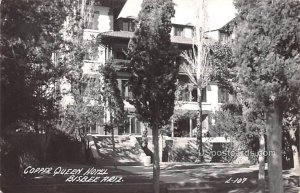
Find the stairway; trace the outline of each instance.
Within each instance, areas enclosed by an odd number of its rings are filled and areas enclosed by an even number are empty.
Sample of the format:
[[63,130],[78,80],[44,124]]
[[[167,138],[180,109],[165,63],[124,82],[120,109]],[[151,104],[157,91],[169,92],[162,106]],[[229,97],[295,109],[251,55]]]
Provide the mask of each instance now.
[[[134,136],[128,136],[120,135],[115,137],[116,160],[117,165],[143,165],[143,161],[146,156],[146,155],[143,151],[137,140]],[[111,136],[91,135],[92,141],[91,148],[91,152],[93,156],[95,163],[100,164],[98,165],[104,166],[113,165],[113,154],[112,141]]]

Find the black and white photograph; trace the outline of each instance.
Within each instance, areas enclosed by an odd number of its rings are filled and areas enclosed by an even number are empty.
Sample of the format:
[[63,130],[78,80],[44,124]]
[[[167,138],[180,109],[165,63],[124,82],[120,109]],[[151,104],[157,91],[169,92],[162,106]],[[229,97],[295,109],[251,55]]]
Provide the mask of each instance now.
[[0,0],[0,43],[1,85],[0,124],[0,193],[300,193],[300,0]]

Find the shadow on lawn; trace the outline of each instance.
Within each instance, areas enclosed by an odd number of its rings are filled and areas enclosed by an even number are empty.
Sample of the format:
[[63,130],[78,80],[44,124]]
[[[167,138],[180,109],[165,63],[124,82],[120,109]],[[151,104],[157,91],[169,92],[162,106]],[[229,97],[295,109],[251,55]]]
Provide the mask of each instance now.
[[[171,169],[178,169],[174,171],[170,170],[170,174],[175,175],[182,175],[187,176],[186,179],[199,179],[195,182],[176,183],[169,185],[169,188],[179,188],[192,187],[196,189],[199,188],[205,188],[205,190],[200,192],[211,193],[216,193],[214,192],[223,193],[254,193],[258,192],[258,171],[247,171],[247,168],[238,168],[221,166],[216,168],[209,165],[202,165],[198,167],[192,166],[176,166]],[[291,175],[287,175],[290,171],[283,171],[284,177],[284,185],[285,193],[298,193],[299,189],[299,184],[298,180],[299,176]],[[268,171],[264,171],[266,172],[266,180],[265,178],[266,186],[266,193],[268,192]],[[193,169],[189,170],[186,169]]]

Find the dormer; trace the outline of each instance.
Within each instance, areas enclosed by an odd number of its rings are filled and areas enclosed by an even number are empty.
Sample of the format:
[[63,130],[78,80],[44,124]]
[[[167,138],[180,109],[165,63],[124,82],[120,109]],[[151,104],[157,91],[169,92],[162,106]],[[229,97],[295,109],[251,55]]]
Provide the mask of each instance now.
[[233,40],[235,36],[234,37],[235,33],[234,35],[234,30],[236,23],[236,19],[234,18],[218,30],[219,34],[218,32],[219,37],[218,38],[220,43],[227,44],[231,43]]

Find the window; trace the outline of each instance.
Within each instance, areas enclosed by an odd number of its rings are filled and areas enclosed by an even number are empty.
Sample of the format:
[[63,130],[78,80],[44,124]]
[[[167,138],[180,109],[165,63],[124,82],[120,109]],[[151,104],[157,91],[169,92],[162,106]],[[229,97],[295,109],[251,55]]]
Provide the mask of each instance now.
[[178,88],[180,90],[178,90],[179,92],[178,95],[179,93],[178,97],[178,101],[190,101],[190,94],[188,89],[187,86],[181,86],[182,87]]
[[197,97],[198,93],[197,95],[198,91],[197,93],[197,88],[194,88],[192,91],[192,102],[197,102],[197,101],[198,95]]
[[129,31],[129,22],[125,22],[125,20],[122,24],[122,30],[125,31]]
[[218,89],[218,103],[225,103],[229,101],[229,93],[227,89],[220,87]]
[[[198,98],[198,93],[197,88],[194,88],[191,92],[191,98],[192,96],[191,101],[193,102],[197,102]],[[205,87],[203,90],[202,88],[201,97],[201,102],[207,102],[207,98],[206,89]]]
[[190,123],[189,118],[185,117],[180,119],[179,119],[175,122],[174,123],[174,137],[189,137],[190,135]]
[[202,88],[201,97],[201,102],[207,102],[206,89],[205,87],[203,90]]
[[135,118],[131,118],[131,125],[130,123],[131,129],[131,133],[135,133],[136,127],[136,122]]
[[174,36],[183,36],[184,35],[183,31],[184,33],[184,28],[179,26],[175,26],[177,27],[174,27]]
[[129,87],[128,84],[128,80],[121,80],[121,93],[122,97],[126,99],[127,98],[132,98],[132,92],[131,92]]
[[219,39],[221,43],[226,43],[224,44],[229,43],[230,43],[231,39],[231,38],[230,34],[221,32],[219,32]]
[[96,130],[96,123],[92,123],[94,124],[90,124],[88,127],[88,132],[91,133],[97,133]]
[[141,134],[141,122],[139,121],[138,120],[136,117],[128,117],[127,120],[127,124],[125,126],[125,132],[123,133],[128,134]]
[[131,31],[131,32],[135,30],[135,23],[132,21],[123,21],[122,23],[122,27],[121,27],[123,31]]

